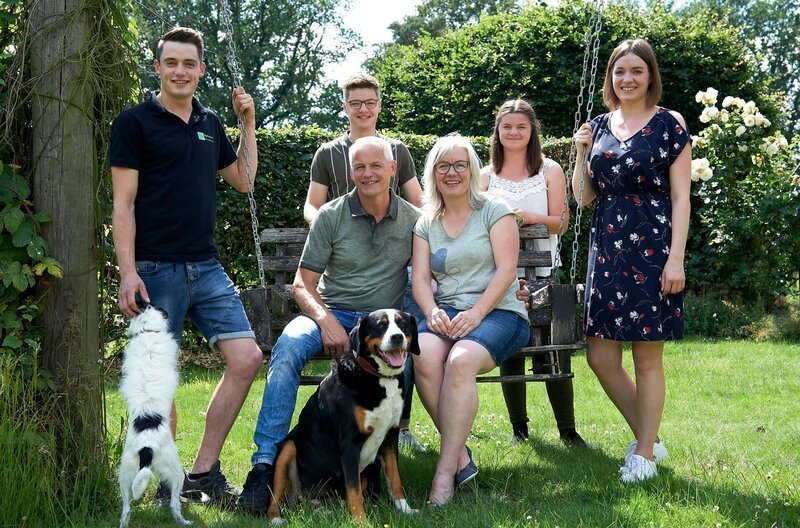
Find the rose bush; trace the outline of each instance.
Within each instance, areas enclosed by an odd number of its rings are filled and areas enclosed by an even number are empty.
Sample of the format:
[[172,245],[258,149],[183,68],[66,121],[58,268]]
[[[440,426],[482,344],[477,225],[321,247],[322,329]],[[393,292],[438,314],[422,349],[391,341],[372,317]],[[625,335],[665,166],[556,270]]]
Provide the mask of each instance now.
[[693,138],[692,178],[695,183],[692,199],[692,222],[687,251],[687,269],[693,288],[702,289],[707,286],[768,305],[778,295],[787,291],[796,280],[797,256],[800,252],[800,188],[797,177],[797,165],[800,158],[800,142],[797,137],[790,143],[768,117],[764,116],[755,102],[728,95],[717,108],[718,91],[712,88],[696,93],[696,101],[704,105],[699,120],[708,125]]

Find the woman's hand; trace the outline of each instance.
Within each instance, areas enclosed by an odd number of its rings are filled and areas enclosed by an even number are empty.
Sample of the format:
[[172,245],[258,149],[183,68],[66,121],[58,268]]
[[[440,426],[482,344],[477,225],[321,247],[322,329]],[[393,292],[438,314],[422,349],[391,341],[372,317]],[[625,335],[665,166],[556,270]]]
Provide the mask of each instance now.
[[462,338],[478,327],[485,315],[481,313],[475,308],[471,308],[471,309],[458,313],[451,322],[450,327],[449,337],[456,339]]
[[426,322],[429,329],[436,333],[443,335],[449,335],[449,330],[451,322],[445,311],[437,307],[435,307],[427,317]]
[[575,135],[575,140],[577,147],[579,155],[583,153],[587,150],[591,150],[592,144],[593,146],[591,125],[588,123],[584,123],[578,130]]
[[661,293],[665,295],[680,293],[685,288],[685,273],[682,259],[669,257],[666,263],[660,279],[661,285]]

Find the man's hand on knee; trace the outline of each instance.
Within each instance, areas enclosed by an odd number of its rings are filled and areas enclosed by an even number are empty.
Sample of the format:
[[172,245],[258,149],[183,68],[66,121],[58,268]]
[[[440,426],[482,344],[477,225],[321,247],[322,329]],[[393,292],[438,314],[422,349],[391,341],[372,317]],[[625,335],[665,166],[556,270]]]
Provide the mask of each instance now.
[[347,333],[337,319],[330,314],[321,321],[319,323],[323,345],[323,350],[325,354],[331,357],[335,357],[349,348],[349,338]]

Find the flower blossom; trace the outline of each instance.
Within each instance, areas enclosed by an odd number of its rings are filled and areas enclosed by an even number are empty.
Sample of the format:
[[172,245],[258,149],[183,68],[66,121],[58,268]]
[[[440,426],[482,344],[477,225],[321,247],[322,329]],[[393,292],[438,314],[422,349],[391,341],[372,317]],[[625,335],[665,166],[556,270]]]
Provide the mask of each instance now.
[[719,110],[714,106],[707,106],[702,112],[699,118],[700,122],[707,123],[717,118],[720,114]]
[[743,114],[747,115],[752,114],[756,114],[759,110],[754,101],[751,100],[749,101],[743,105],[742,110]]
[[740,125],[735,131],[735,135],[738,137],[742,136],[745,132],[746,131],[746,127],[744,125]]
[[744,125],[748,127],[753,127],[755,124],[755,116],[752,114],[745,114],[743,118]]
[[715,105],[717,101],[718,91],[710,86],[705,92],[699,91],[696,95],[696,102],[705,104],[707,106]]
[[713,177],[713,170],[710,166],[709,162],[707,158],[692,159],[691,168],[691,177],[692,181],[707,181]]

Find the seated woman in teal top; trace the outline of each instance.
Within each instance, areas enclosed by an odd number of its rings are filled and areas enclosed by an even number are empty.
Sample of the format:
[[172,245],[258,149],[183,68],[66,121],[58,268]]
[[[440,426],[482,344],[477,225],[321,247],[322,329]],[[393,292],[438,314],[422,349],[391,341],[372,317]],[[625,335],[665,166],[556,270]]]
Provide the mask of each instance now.
[[[424,197],[423,214],[415,228],[412,258],[412,280],[413,294],[426,320],[420,323],[420,345],[425,353],[414,357],[415,377],[420,397],[441,435],[440,454],[429,497],[432,504],[445,504],[452,498],[455,487],[474,478],[478,472],[470,451],[465,445],[478,409],[477,375],[492,370],[528,342],[529,330],[526,305],[516,297],[517,289],[516,269],[519,249],[519,235],[515,216],[508,204],[480,192],[480,162],[470,142],[462,136],[446,136],[438,141],[428,155],[423,177]],[[431,277],[436,281],[436,294],[431,287]]]

